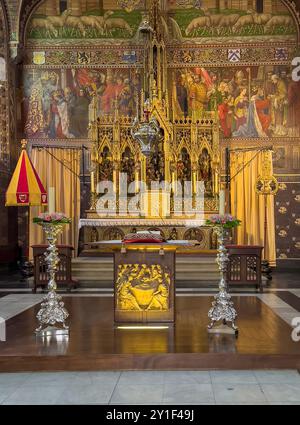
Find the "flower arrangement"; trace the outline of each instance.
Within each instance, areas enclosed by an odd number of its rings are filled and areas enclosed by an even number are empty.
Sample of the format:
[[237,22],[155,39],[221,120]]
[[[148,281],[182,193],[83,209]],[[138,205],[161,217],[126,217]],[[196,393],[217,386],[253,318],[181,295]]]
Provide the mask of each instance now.
[[207,219],[206,222],[207,225],[215,227],[222,227],[226,229],[231,229],[237,227],[241,224],[241,220],[238,219],[229,214],[221,215],[217,214],[211,216],[210,219]]
[[43,224],[47,223],[55,225],[63,224],[67,224],[71,223],[71,219],[65,216],[64,213],[56,213],[58,212],[51,213],[47,212],[45,213],[41,213],[36,217],[33,218],[33,223],[39,224]]

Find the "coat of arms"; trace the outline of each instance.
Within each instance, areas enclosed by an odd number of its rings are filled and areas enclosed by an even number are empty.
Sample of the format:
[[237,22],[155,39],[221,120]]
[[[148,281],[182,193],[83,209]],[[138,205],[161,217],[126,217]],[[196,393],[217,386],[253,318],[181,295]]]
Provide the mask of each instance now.
[[240,62],[241,58],[241,49],[229,49],[228,52],[228,60],[233,63]]
[[33,63],[36,65],[44,65],[46,62],[46,56],[45,51],[40,51],[36,52],[33,52]]
[[136,52],[134,51],[124,51],[123,56],[123,61],[129,63],[135,63],[137,61]]
[[89,64],[91,59],[91,54],[86,52],[78,52],[77,58],[78,60],[78,64]]
[[283,48],[279,47],[281,48],[275,48],[275,60],[288,60],[289,55],[288,50],[287,48]]

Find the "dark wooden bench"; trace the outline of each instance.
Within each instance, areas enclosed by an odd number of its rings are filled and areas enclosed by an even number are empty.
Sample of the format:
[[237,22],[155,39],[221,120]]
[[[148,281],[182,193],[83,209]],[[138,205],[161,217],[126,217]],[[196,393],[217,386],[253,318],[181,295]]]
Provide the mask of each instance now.
[[263,292],[261,263],[262,261],[262,254],[263,246],[250,246],[230,245],[226,245],[229,254],[228,275],[227,273],[228,283],[229,287],[235,285],[254,285],[259,292]]
[[[60,261],[58,265],[58,270],[56,274],[56,278],[57,286],[65,286],[70,290],[78,286],[78,281],[72,278],[72,270],[71,266],[72,258],[73,247],[69,245],[57,245]],[[35,293],[38,287],[46,289],[48,284],[49,276],[47,272],[47,264],[45,260],[45,253],[48,246],[46,245],[32,245],[34,261],[34,283],[33,292]]]

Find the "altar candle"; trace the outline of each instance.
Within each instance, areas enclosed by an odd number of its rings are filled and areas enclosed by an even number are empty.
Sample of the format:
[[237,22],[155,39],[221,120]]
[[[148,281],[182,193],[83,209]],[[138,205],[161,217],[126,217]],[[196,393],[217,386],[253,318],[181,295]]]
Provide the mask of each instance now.
[[224,215],[225,213],[225,190],[220,190],[219,197],[219,213],[220,215]]
[[95,179],[94,181],[95,173],[93,172],[91,172],[91,192],[94,193],[95,191]]
[[196,171],[193,171],[193,175],[192,173],[193,179],[193,194],[196,194],[197,192],[197,175]]
[[55,211],[55,188],[53,187],[49,187],[48,192],[48,207],[49,213],[54,213]]

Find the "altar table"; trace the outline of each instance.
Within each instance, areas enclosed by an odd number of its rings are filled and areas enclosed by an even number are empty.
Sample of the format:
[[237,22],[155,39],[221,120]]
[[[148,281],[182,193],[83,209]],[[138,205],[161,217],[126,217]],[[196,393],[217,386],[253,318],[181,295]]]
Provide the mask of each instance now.
[[135,243],[125,244],[120,241],[104,241],[93,244],[99,248],[104,245],[109,246],[114,254],[114,317],[116,323],[171,323],[175,321],[175,260],[176,250],[180,247],[187,246],[193,246],[193,242],[185,241],[172,241],[164,243]]

